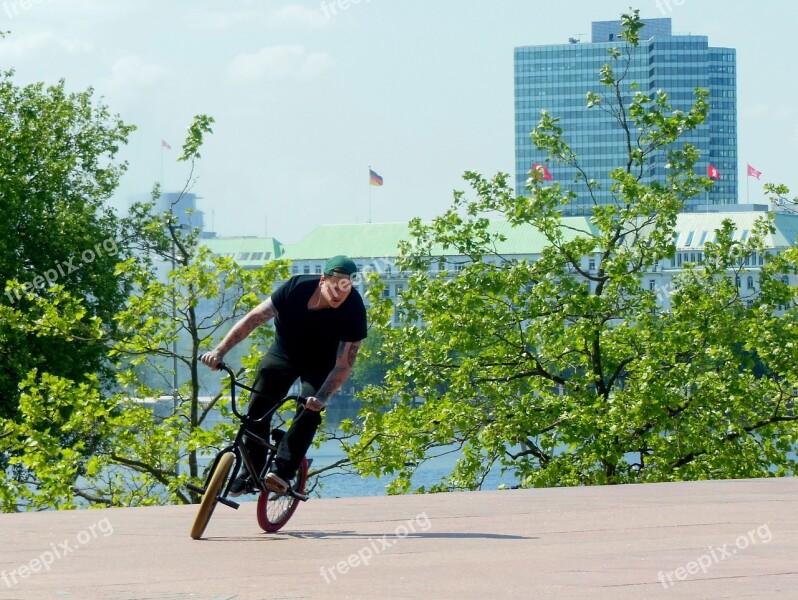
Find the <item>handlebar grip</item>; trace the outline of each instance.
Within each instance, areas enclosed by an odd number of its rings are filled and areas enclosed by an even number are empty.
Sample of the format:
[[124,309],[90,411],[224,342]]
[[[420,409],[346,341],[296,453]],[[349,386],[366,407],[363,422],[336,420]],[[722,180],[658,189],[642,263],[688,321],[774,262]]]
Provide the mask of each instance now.
[[[222,370],[227,371],[228,369],[226,363],[222,361],[217,364],[215,368],[217,369],[215,370]],[[197,357],[197,361],[203,364],[201,360],[201,357]]]

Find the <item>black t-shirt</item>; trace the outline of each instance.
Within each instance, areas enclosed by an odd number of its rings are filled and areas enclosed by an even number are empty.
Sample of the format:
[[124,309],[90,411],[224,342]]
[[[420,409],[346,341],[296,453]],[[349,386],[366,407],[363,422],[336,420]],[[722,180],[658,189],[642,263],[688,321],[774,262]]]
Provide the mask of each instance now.
[[329,308],[318,310],[308,310],[308,302],[319,284],[320,275],[298,275],[291,278],[271,294],[271,298],[278,315],[275,320],[276,337],[275,342],[291,359],[301,361],[304,365],[331,368],[334,364],[338,348],[341,342],[358,342],[367,336],[366,312],[362,298],[356,289],[352,289],[344,302],[337,309]]

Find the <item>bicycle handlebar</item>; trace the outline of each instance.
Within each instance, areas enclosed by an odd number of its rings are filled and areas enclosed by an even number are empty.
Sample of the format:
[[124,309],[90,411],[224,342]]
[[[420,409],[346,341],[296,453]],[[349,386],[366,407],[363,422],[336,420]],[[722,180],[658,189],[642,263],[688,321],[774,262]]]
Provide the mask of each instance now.
[[[238,381],[234,372],[226,363],[221,362],[216,365],[217,370],[221,370],[225,372],[229,375],[231,382],[230,390],[231,398],[231,405],[232,411],[237,418],[242,421],[248,420],[250,418],[238,412],[236,405],[235,392],[236,385],[253,393],[258,393],[254,389],[239,382]],[[268,417],[287,401],[295,401],[304,406],[306,402],[306,398],[296,395],[286,397],[271,410],[267,412],[264,416],[257,419],[253,419],[249,422],[258,422]]]

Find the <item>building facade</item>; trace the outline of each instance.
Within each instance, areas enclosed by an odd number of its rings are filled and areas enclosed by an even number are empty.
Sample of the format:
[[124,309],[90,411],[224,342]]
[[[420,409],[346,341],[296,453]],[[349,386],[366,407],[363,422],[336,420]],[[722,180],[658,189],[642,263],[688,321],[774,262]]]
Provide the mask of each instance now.
[[[533,164],[546,164],[546,155],[535,148],[529,133],[538,125],[542,109],[560,120],[564,139],[578,155],[580,165],[600,186],[595,192],[597,203],[612,203],[610,171],[626,165],[628,158],[624,133],[613,116],[599,108],[586,109],[586,94],[590,91],[605,95],[607,88],[599,82],[599,70],[610,61],[608,50],[628,48],[620,37],[621,21],[593,22],[591,42],[587,43],[572,38],[566,44],[519,47],[515,49],[515,171],[516,193],[521,196],[527,193],[526,183]],[[674,110],[687,110],[693,102],[695,88],[709,89],[711,108],[706,122],[683,138],[698,148],[701,157],[696,170],[704,176],[711,164],[721,176],[707,195],[691,200],[685,210],[692,210],[701,205],[728,205],[738,203],[736,99],[736,54],[734,49],[710,47],[707,36],[673,35],[670,18],[658,19],[644,19],[640,45],[632,56],[630,69],[626,79],[627,103],[634,92],[627,87],[633,82],[639,91],[653,98],[659,89],[668,93]],[[590,214],[593,204],[584,183],[573,183],[578,170],[568,165],[553,163],[547,165],[553,180],[577,194],[577,201],[563,210],[567,214]],[[664,181],[666,172],[664,153],[652,157],[644,167],[642,182]]]
[[[385,285],[383,295],[394,299],[401,295],[411,274],[400,270],[395,266],[399,242],[410,238],[408,225],[401,223],[349,224],[320,226],[297,244],[282,246],[273,238],[242,238],[237,242],[220,239],[203,241],[215,253],[230,255],[247,268],[255,268],[277,258],[289,259],[291,274],[321,275],[323,266],[330,256],[346,254],[354,260],[362,273],[375,271]],[[684,212],[679,215],[674,233],[675,253],[673,258],[661,261],[641,275],[641,286],[656,292],[661,304],[667,311],[674,278],[689,265],[703,262],[706,244],[714,241],[716,232],[727,219],[735,226],[735,241],[744,242],[752,232],[757,221],[767,216],[769,207],[765,205],[740,205],[707,212]],[[765,252],[749,257],[736,276],[740,276],[741,299],[752,299],[758,289],[759,272],[768,254],[777,254],[798,244],[798,215],[786,212],[774,212],[774,231],[764,240]],[[546,237],[532,226],[511,226],[505,221],[496,220],[490,223],[491,232],[501,234],[503,240],[497,243],[496,252],[505,259],[536,261],[548,244]],[[564,217],[563,226],[567,236],[593,231],[595,227],[587,216]],[[464,256],[444,256],[443,269],[453,274],[469,259]],[[598,255],[581,257],[582,270],[594,272],[599,268]],[[254,260],[246,252],[256,247],[260,250],[275,246],[282,248],[267,259],[265,253]],[[361,278],[356,284],[365,299],[365,281]]]

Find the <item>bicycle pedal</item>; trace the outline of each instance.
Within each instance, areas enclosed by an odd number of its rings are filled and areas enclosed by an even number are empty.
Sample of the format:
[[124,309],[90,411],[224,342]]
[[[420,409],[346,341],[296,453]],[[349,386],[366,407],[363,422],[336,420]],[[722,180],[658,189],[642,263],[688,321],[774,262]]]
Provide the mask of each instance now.
[[240,504],[236,502],[223,497],[219,497],[218,499],[219,503],[224,504],[224,505],[237,510],[240,506]]
[[205,491],[205,488],[196,485],[191,483],[187,483],[186,486],[189,490],[198,494],[203,495],[204,495]]

